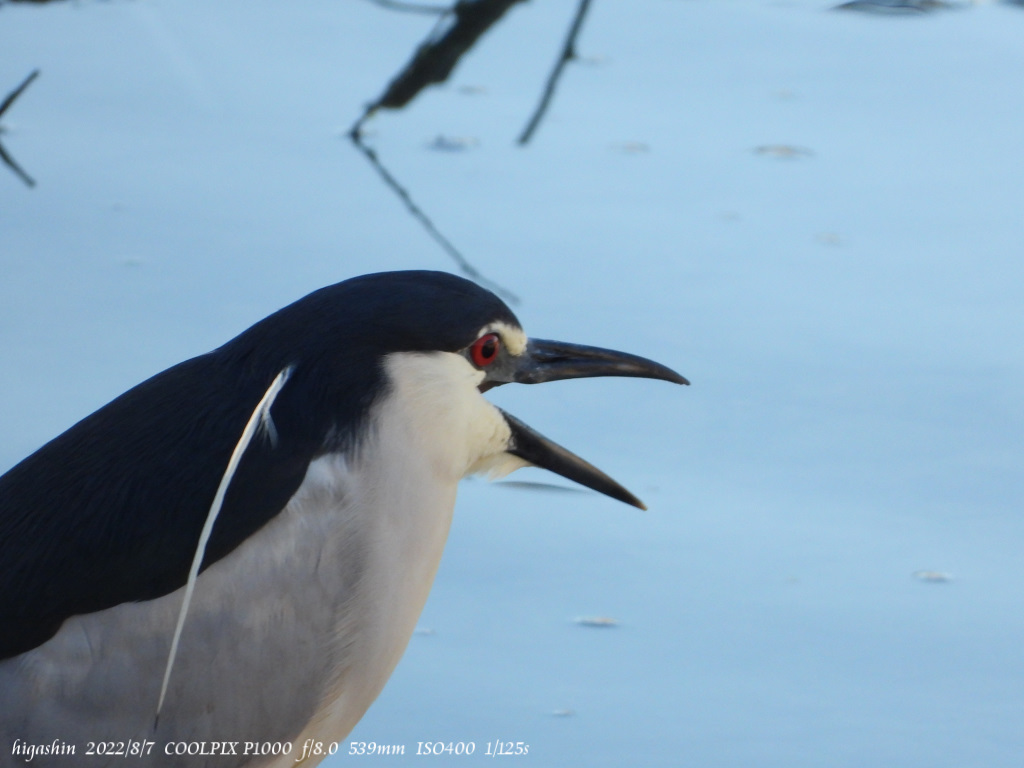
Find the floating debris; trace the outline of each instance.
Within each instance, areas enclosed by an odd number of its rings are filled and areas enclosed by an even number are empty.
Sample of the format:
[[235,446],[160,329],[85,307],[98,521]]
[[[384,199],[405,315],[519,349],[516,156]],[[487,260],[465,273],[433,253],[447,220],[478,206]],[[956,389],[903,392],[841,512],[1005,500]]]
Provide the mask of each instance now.
[[757,146],[754,150],[755,154],[788,160],[797,159],[801,157],[812,157],[814,153],[810,150],[806,148],[796,146],[779,144]]
[[589,617],[577,617],[574,621],[577,625],[586,627],[599,628],[610,628],[619,626],[619,622],[614,618],[603,616],[591,616]]
[[620,153],[633,155],[649,153],[651,149],[650,145],[645,142],[637,141],[629,141],[616,143],[611,145],[611,149]]
[[480,143],[477,139],[470,137],[458,137],[446,136],[439,134],[434,140],[427,145],[428,149],[436,151],[453,152],[461,152],[478,147]]
[[432,628],[426,627],[417,627],[414,631],[414,635],[428,636],[432,636],[436,635],[436,631]]
[[555,709],[550,713],[552,717],[562,718],[566,718],[575,716],[576,712],[572,709],[568,708],[562,709]]
[[474,85],[463,85],[458,88],[458,92],[464,95],[475,96],[487,94],[487,90],[484,86]]
[[951,3],[940,0],[851,0],[834,6],[834,10],[848,10],[879,14],[894,15],[918,14],[954,7]]
[[825,232],[819,233],[814,237],[816,241],[823,245],[837,247],[843,244],[843,240],[838,233],[830,232]]
[[920,570],[913,573],[913,577],[920,581],[928,583],[946,583],[952,581],[952,576],[947,573],[930,570]]

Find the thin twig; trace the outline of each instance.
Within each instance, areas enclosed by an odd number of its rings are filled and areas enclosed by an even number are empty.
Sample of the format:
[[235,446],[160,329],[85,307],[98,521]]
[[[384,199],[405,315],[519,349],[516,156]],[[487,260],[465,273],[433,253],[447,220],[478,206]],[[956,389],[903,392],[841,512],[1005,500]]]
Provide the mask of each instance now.
[[36,69],[13,91],[6,97],[0,106],[0,118],[13,103],[40,73],[40,69]]
[[363,143],[359,129],[362,123],[361,119],[348,134],[353,143],[364,155],[386,184],[401,200],[409,212],[423,227],[427,232],[455,262],[464,274],[513,304],[519,304],[519,298],[512,292],[482,275],[450,241],[441,233],[433,222],[413,200],[410,194],[384,166],[373,149]]
[[571,25],[560,55],[548,79],[546,86],[539,103],[533,115],[517,141],[520,146],[528,143],[544,115],[554,94],[557,83],[565,66],[568,62],[577,58],[575,43],[590,4],[590,0],[580,0],[575,17]]
[[[0,159],[17,176],[30,188],[35,186],[35,180],[22,169],[7,152],[2,143],[0,143]],[[40,74],[40,70],[36,69],[13,91],[8,95],[0,105],[0,118],[4,114],[31,83]]]
[[13,159],[6,151],[1,142],[0,145],[0,159],[30,188],[35,186],[35,180],[26,173]]

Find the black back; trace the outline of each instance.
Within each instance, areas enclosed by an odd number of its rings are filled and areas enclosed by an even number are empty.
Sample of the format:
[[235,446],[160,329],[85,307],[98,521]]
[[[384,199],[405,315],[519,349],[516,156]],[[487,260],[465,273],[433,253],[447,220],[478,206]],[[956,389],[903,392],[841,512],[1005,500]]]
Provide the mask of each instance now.
[[174,366],[126,392],[35,452],[0,478],[0,659],[20,654],[48,640],[69,616],[101,610],[124,602],[154,599],[185,585],[198,538],[230,456],[252,412],[278,372],[290,365],[294,370],[270,411],[279,437],[275,445],[259,436],[250,444],[233,479],[208,544],[203,568],[225,556],[282,510],[301,483],[310,461],[327,452],[350,449],[358,440],[370,408],[386,385],[380,360],[391,351],[463,350],[483,325],[498,319],[518,327],[518,320],[498,298],[467,280],[443,273],[417,271],[367,275],[321,289],[266,318],[217,350]]

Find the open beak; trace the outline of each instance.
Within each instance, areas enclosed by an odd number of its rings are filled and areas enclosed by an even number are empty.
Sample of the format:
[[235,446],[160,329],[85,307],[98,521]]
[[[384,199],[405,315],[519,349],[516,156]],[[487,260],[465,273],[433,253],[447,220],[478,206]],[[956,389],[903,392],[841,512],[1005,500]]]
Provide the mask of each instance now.
[[[685,385],[690,382],[669,368],[646,358],[612,350],[554,341],[531,339],[512,376],[512,381],[529,384],[577,378],[614,376],[659,379]],[[546,469],[589,488],[641,509],[647,508],[639,499],[610,477],[585,460],[545,437],[509,414],[502,412],[512,432],[507,451],[532,465]]]

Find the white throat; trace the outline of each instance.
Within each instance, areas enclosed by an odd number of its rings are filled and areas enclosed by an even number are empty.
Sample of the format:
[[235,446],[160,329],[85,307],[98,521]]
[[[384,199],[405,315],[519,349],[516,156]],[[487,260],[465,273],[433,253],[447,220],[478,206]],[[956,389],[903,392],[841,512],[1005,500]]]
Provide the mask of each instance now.
[[389,355],[385,361],[385,370],[391,387],[379,416],[382,426],[387,424],[398,439],[387,447],[397,455],[410,451],[429,462],[440,481],[455,482],[470,474],[485,473],[492,478],[501,477],[527,463],[505,452],[510,436],[509,426],[497,408],[483,398],[478,388],[485,375],[459,354],[440,352],[418,353],[403,352]]

